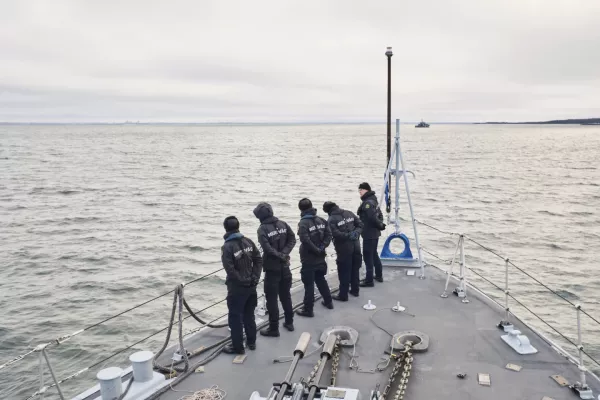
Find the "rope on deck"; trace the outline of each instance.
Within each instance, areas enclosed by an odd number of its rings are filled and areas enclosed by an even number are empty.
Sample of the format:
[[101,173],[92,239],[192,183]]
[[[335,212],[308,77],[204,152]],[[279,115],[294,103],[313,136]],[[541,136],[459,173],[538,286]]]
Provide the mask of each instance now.
[[[189,391],[190,395],[185,395],[178,400],[224,400],[228,393],[224,390],[219,388],[218,385],[214,385],[209,388],[203,389],[199,391],[193,392]],[[185,391],[177,390],[170,388],[176,392],[187,392]]]

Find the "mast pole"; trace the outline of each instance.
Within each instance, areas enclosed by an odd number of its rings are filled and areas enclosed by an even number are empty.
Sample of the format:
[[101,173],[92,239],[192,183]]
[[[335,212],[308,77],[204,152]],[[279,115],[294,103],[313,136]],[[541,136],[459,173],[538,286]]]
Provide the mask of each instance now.
[[[387,164],[388,166],[390,161],[391,155],[391,57],[393,56],[392,47],[387,47],[385,55],[386,55],[388,68],[387,69],[388,74],[387,85]],[[388,182],[388,198],[386,208],[387,213],[390,213],[391,209],[391,201],[390,197],[391,191],[391,177],[389,177]]]

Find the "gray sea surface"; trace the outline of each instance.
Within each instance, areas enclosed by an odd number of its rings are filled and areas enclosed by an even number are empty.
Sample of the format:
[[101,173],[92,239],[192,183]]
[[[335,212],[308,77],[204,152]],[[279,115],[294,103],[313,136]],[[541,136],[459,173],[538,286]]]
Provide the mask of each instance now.
[[[359,206],[357,184],[367,180],[379,193],[385,162],[385,125],[269,125],[265,126],[141,125],[1,125],[0,130],[0,365],[37,345],[83,328],[219,268],[224,216],[238,215],[242,232],[254,239],[258,223],[251,211],[259,201],[270,201],[277,215],[295,227],[299,219],[298,200],[307,195],[319,210],[326,199],[354,211]],[[402,146],[407,167],[417,175],[410,182],[416,218],[445,231],[462,233],[511,261],[573,303],[581,303],[586,311],[600,320],[600,126],[497,125],[433,125],[428,130],[402,125]],[[167,326],[173,298],[169,295],[91,329],[63,343],[47,349],[60,380]],[[512,294],[573,342],[576,338],[575,308],[511,266],[510,279]],[[25,399],[39,387],[39,361],[37,353],[0,371],[0,399]],[[95,384],[95,373],[104,366],[127,366],[127,357],[136,349],[157,350],[164,340],[164,331],[61,385],[69,398]],[[496,284],[504,285],[504,260],[466,240],[467,265]],[[220,273],[185,288],[191,306],[197,310],[225,298],[224,273]],[[424,249],[446,261],[453,256],[457,238],[419,224],[419,234]],[[583,315],[585,350],[600,361],[600,326]],[[536,317],[512,303],[511,308],[530,323],[573,350],[567,342]],[[503,293],[470,272],[468,279],[502,302]],[[402,230],[413,236],[404,195],[401,202]],[[201,313],[209,320],[227,312],[223,302]],[[428,261],[444,269],[449,265],[426,253]],[[293,251],[292,267],[299,266],[298,248]],[[188,318],[184,329],[193,329],[199,324]],[[58,398],[53,388],[44,395],[46,399]],[[45,384],[52,382],[46,368]]]

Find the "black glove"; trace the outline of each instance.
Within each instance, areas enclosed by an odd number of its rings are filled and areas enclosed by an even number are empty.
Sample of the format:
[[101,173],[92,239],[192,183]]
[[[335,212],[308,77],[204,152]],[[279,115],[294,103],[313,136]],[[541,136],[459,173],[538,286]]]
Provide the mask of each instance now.
[[380,231],[381,229],[382,231],[386,229],[386,224],[382,222],[381,225]]
[[353,231],[349,233],[349,239],[355,241],[353,240],[357,240],[359,237],[359,233],[357,231]]
[[259,282],[259,279],[255,277],[253,277],[251,281],[251,287],[257,287]]
[[319,254],[322,255],[326,255],[325,247],[322,245],[320,245],[319,248]]

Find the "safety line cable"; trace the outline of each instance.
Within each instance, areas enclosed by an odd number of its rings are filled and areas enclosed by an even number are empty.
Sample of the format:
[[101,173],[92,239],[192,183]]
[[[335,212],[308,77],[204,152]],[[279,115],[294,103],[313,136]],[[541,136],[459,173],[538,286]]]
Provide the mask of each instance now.
[[[512,299],[519,305],[525,309],[554,331],[556,333],[569,343],[577,348],[579,346],[569,338],[562,333],[556,328],[541,317],[520,301],[516,299],[513,295],[509,293],[508,296]],[[473,269],[469,267],[469,270],[482,279],[499,290],[505,292],[502,288],[483,276]],[[600,366],[600,362],[595,359],[589,354],[582,349],[582,353],[589,357],[593,362]]]
[[[464,235],[465,238],[488,252],[505,261],[508,261],[509,264],[547,290],[572,306],[577,308],[577,304],[573,302],[536,278],[522,268],[518,266],[508,258],[501,255],[491,248],[477,241],[466,235]],[[456,233],[442,230],[431,225],[415,219],[415,221],[439,232],[450,235],[459,235]],[[600,320],[595,317],[579,306],[581,312],[597,324],[600,325]],[[421,249],[439,260],[447,263],[448,261],[442,259],[428,251]]]

